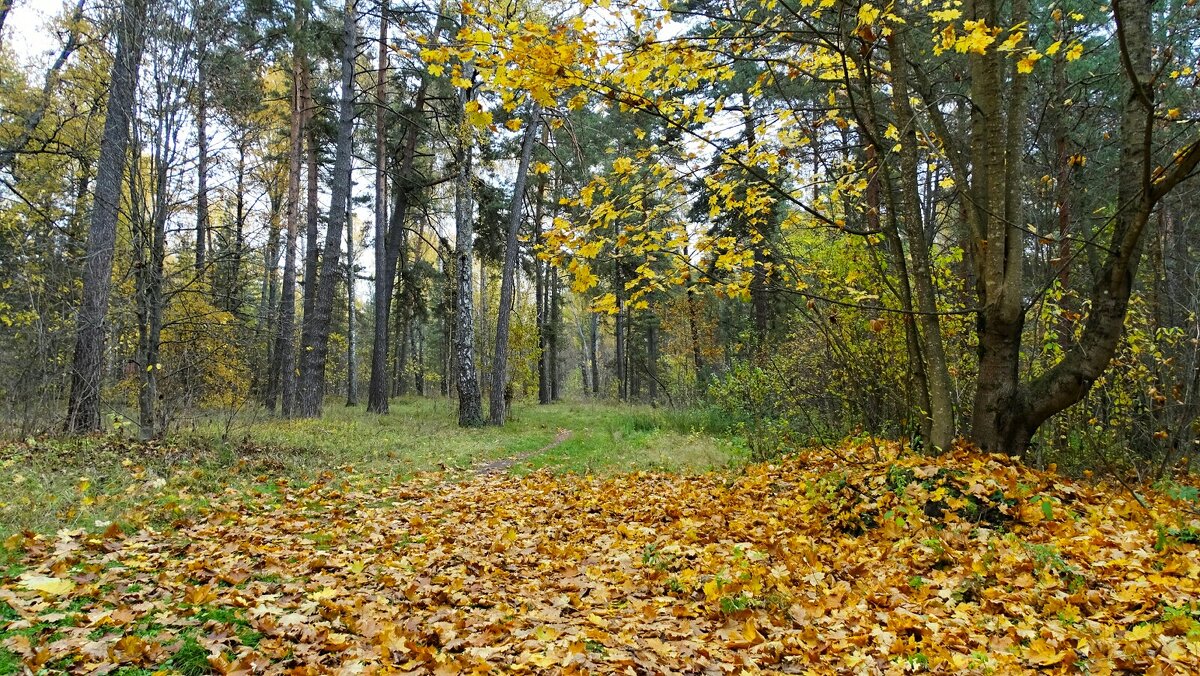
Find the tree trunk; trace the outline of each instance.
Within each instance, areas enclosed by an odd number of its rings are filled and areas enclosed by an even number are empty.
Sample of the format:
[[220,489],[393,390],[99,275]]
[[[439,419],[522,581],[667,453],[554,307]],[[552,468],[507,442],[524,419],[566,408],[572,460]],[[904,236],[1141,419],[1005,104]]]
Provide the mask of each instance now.
[[[163,320],[163,273],[165,253],[166,225],[169,210],[168,197],[168,182],[171,157],[174,152],[176,119],[173,110],[160,110],[156,126],[151,162],[154,173],[154,190],[149,218],[145,218],[140,199],[130,215],[134,232],[135,274],[139,325],[138,362],[141,384],[139,391],[139,436],[143,439],[157,438],[164,432],[159,407],[158,382],[161,366],[159,358]],[[134,193],[140,195],[146,191],[134,182]],[[163,104],[170,95],[164,96],[160,88],[159,102]],[[140,175],[136,167],[133,174]]]
[[316,127],[314,123],[315,107],[312,96],[311,77],[307,58],[301,64],[300,78],[301,106],[303,112],[306,149],[306,198],[305,215],[306,225],[304,270],[302,283],[303,289],[302,318],[306,323],[312,314],[315,301],[321,252],[319,240],[319,199],[320,169],[317,148]]
[[[456,371],[455,378],[458,394],[458,424],[464,428],[483,425],[482,403],[474,357],[474,323],[472,298],[473,242],[472,160],[473,140],[467,137],[470,133],[466,126],[466,106],[473,96],[473,90],[464,90],[458,94],[458,109],[459,136],[456,157],[455,208],[455,251],[456,297],[454,346]],[[467,68],[464,76],[469,80],[473,78],[473,69]]]
[[626,329],[626,309],[623,305],[620,293],[617,293],[618,311],[616,315],[614,328],[616,373],[618,381],[618,399],[626,402],[629,393],[626,363],[626,343],[625,339]]
[[535,104],[532,108],[528,124],[523,137],[510,211],[510,220],[506,237],[504,261],[501,273],[501,286],[497,312],[496,332],[489,403],[490,424],[503,425],[506,415],[505,391],[508,383],[507,368],[511,314],[514,302],[515,277],[520,253],[518,237],[523,216],[524,191],[540,118],[540,108]]
[[263,342],[263,359],[261,363],[266,365],[265,372],[260,371],[259,378],[264,387],[260,393],[262,404],[274,413],[278,390],[278,371],[271,367],[275,362],[274,354],[275,342],[278,332],[278,310],[279,277],[278,272],[281,232],[280,214],[282,198],[273,182],[267,192],[270,205],[268,238],[265,252],[259,313],[260,338]]
[[[427,87],[423,81],[416,94],[414,119],[410,120],[406,127],[398,169],[395,173],[393,192],[393,211],[389,224],[384,225],[381,214],[384,208],[377,185],[375,307],[375,344],[372,351],[372,367],[368,398],[368,411],[385,414],[388,410],[387,396],[389,391],[387,357],[390,352],[390,314],[397,274],[397,264],[405,244],[404,224],[411,195],[414,189],[413,164],[416,153],[419,128],[418,120],[422,117],[425,105]],[[377,154],[383,155],[381,128],[377,133]],[[403,378],[405,365],[402,361],[395,366]],[[380,106],[376,124],[381,124],[383,108]],[[401,265],[400,276],[406,274]],[[377,172],[377,182],[383,179]],[[399,302],[406,303],[402,296]]]
[[897,127],[900,131],[898,218],[908,239],[907,256],[910,263],[909,275],[916,295],[916,305],[920,312],[917,321],[921,334],[922,353],[929,397],[929,445],[936,452],[948,449],[954,438],[953,384],[950,375],[944,345],[933,277],[933,264],[930,257],[931,243],[927,238],[921,209],[918,173],[918,146],[907,78],[904,43],[905,33],[900,29],[889,38],[893,88],[892,105]]
[[130,127],[140,61],[143,49],[143,31],[146,19],[146,0],[126,0],[123,6],[117,36],[117,45],[111,69],[108,103],[98,163],[93,207],[82,274],[82,299],[78,312],[66,430],[74,434],[100,430],[100,392],[104,357],[105,325],[109,303],[118,211],[122,192],[122,180],[130,136]]
[[[376,115],[375,120],[375,170],[374,235],[375,287],[374,294],[374,336],[371,361],[371,373],[368,389],[368,412],[379,413],[388,413],[389,389],[387,379],[387,357],[389,353],[390,325],[388,314],[392,300],[390,290],[393,279],[383,284],[379,278],[387,272],[387,255],[385,245],[387,238],[387,144],[386,121],[388,50],[387,40],[390,17],[389,0],[380,0],[380,17],[375,92]],[[380,295],[386,289],[388,293]]]
[[595,313],[591,313],[590,320],[590,340],[591,348],[590,352],[591,390],[592,394],[596,396],[600,395],[600,372],[599,368],[600,354],[599,315]]
[[646,324],[648,396],[652,404],[657,402],[659,381],[658,380],[659,338],[657,317],[650,316]]
[[203,275],[207,259],[207,240],[209,231],[208,180],[209,160],[207,126],[208,94],[207,89],[208,84],[206,50],[206,42],[203,28],[198,26],[196,93],[196,112],[197,146],[198,151],[195,241],[195,267],[198,275]]
[[279,375],[279,389],[281,401],[281,412],[284,417],[291,417],[295,414],[296,386],[295,326],[297,276],[296,272],[300,202],[300,180],[305,120],[302,74],[305,55],[299,35],[305,21],[300,3],[295,4],[292,65],[292,105],[289,135],[289,161],[286,215],[286,236],[282,290],[280,297],[279,324],[275,354],[276,364],[274,369]]
[[341,94],[337,142],[333,173],[330,214],[324,250],[329,253],[322,257],[311,315],[305,314],[302,331],[300,381],[298,392],[298,413],[304,417],[318,417],[321,412],[333,300],[339,264],[337,255],[346,223],[345,205],[349,197],[349,175],[352,157],[352,135],[354,123],[354,72],[357,34],[355,0],[347,0],[344,10],[341,67]]
[[548,329],[549,365],[548,363],[551,401],[559,401],[561,397],[560,355],[559,351],[561,330],[561,291],[557,268],[551,268],[549,278],[549,325]]
[[356,406],[358,402],[357,353],[355,309],[356,305],[356,268],[355,261],[356,257],[351,196],[348,192],[346,208],[347,213],[346,242],[347,249],[346,272],[347,302],[347,397],[346,406]]

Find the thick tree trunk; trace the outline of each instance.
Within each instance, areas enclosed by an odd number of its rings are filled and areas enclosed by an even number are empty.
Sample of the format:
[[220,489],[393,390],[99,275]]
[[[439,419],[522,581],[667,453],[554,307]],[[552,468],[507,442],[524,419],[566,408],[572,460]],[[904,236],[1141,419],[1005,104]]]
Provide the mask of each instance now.
[[341,65],[341,85],[337,142],[333,173],[330,214],[325,243],[326,255],[322,257],[311,315],[305,315],[302,329],[300,381],[298,392],[298,414],[304,417],[319,417],[323,401],[325,373],[334,293],[338,275],[338,254],[346,221],[345,205],[349,197],[349,175],[352,157],[352,136],[354,121],[354,72],[357,30],[355,0],[347,0],[344,10]]
[[77,316],[76,333],[66,430],[75,433],[100,430],[100,395],[104,356],[105,326],[110,296],[117,221],[139,66],[143,49],[143,34],[146,18],[146,0],[125,0],[118,28],[117,45],[111,70],[108,103],[97,168],[94,201],[82,274],[82,297]]
[[518,237],[523,216],[524,191],[536,136],[540,122],[540,109],[535,105],[532,109],[522,142],[510,211],[510,220],[506,237],[504,261],[501,273],[501,285],[497,313],[496,332],[489,403],[490,424],[503,425],[506,415],[505,389],[508,383],[507,368],[511,314],[514,302],[515,277],[520,253]]
[[[456,369],[455,379],[458,393],[458,425],[465,427],[475,427],[483,424],[482,402],[474,356],[474,332],[472,271],[474,262],[473,247],[472,144],[466,124],[466,106],[473,96],[470,90],[459,93],[458,121],[460,126],[456,162],[455,201],[455,270],[456,280],[455,333],[453,337]],[[467,68],[466,78],[471,79],[473,71]]]
[[303,288],[302,317],[305,322],[312,313],[315,302],[321,252],[319,237],[319,202],[320,168],[317,149],[316,126],[314,122],[315,106],[312,98],[311,77],[307,60],[303,60],[301,64],[300,82],[301,102],[306,150],[306,203],[304,212],[306,224],[305,241],[305,256],[302,283]]

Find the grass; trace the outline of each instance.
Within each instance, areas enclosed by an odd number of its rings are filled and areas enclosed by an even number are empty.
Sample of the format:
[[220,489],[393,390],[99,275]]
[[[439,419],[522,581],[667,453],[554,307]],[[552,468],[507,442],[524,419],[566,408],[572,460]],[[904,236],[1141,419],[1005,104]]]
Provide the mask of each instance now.
[[[519,401],[506,426],[465,429],[456,425],[456,402],[450,399],[409,397],[393,400],[388,416],[369,415],[363,407],[330,406],[320,420],[281,420],[259,414],[204,422],[165,441],[145,444],[117,436],[26,440],[0,445],[0,469],[8,485],[0,497],[0,541],[26,530],[48,534],[62,528],[104,529],[111,521],[125,527],[168,526],[229,487],[255,493],[277,490],[276,481],[308,482],[326,472],[354,471],[404,479],[420,472],[436,471],[467,477],[482,463],[505,459],[515,474],[546,468],[560,471],[606,473],[646,469],[698,472],[740,461],[746,454],[743,440],[723,433],[721,421],[702,411],[676,411],[604,402],[579,401],[543,406]],[[0,547],[0,572],[9,564]]]

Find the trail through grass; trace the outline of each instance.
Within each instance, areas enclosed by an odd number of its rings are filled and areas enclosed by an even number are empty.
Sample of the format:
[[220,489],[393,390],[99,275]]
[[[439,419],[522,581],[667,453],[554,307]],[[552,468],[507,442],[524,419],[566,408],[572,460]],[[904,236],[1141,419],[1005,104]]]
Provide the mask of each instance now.
[[[232,420],[215,418],[161,442],[142,443],[116,436],[0,442],[0,468],[8,479],[6,490],[0,493],[0,540],[25,529],[49,534],[61,528],[93,528],[110,521],[163,525],[208,501],[228,487],[243,488],[249,495],[275,489],[263,476],[307,483],[354,468],[357,473],[402,479],[419,472],[442,471],[449,478],[468,475],[476,465],[505,458],[520,458],[510,469],[517,474],[540,468],[586,473],[607,473],[651,468],[691,472],[726,466],[745,457],[743,442],[722,432],[719,424],[695,413],[586,401],[542,405],[519,403],[508,425],[464,430],[456,425],[454,400],[412,397],[393,400],[388,416],[368,415],[363,407],[330,406],[319,420],[282,420],[247,414]],[[565,429],[570,437],[558,446],[551,443]]]

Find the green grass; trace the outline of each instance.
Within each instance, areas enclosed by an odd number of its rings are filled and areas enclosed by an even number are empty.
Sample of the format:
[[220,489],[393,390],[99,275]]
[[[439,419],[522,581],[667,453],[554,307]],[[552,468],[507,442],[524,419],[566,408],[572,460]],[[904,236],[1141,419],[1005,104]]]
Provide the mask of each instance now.
[[[0,541],[24,530],[51,533],[63,527],[101,530],[113,521],[127,529],[149,523],[161,528],[207,504],[211,497],[229,488],[260,494],[278,491],[277,479],[306,483],[327,472],[339,473],[352,466],[356,472],[403,478],[425,471],[446,471],[450,477],[469,478],[478,466],[493,461],[515,458],[510,471],[520,474],[539,469],[601,473],[647,469],[693,472],[726,466],[747,456],[743,441],[724,433],[722,421],[707,411],[677,411],[605,402],[577,401],[544,406],[518,401],[506,426],[463,429],[456,425],[456,403],[453,399],[408,397],[395,399],[387,416],[367,414],[364,407],[329,406],[320,420],[279,420],[260,413],[204,422],[163,442],[143,444],[121,437],[52,438],[0,444],[0,469],[8,484],[0,500]],[[0,574],[12,562],[0,546]]]

